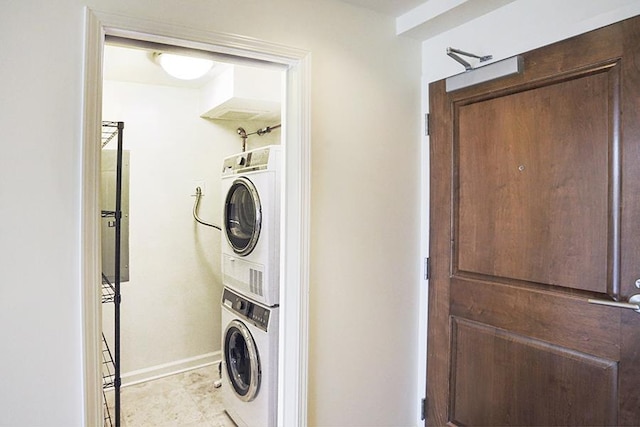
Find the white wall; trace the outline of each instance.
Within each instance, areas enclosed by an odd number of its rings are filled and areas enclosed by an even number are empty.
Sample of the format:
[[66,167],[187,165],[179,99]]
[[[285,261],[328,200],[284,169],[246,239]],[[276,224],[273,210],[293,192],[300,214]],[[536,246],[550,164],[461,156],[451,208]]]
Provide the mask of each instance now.
[[333,1],[277,0],[197,1],[60,0],[55,2],[0,0],[0,38],[2,45],[0,124],[3,130],[0,169],[0,248],[3,283],[0,289],[0,336],[3,341],[0,389],[0,410],[0,425],[38,425],[65,426],[82,424],[82,329],[80,266],[81,131],[84,4],[106,11],[205,30],[239,34],[312,51],[312,226],[310,310],[309,424],[328,426],[413,425],[416,418],[417,315],[419,178],[420,45],[416,41],[395,37],[395,20]]

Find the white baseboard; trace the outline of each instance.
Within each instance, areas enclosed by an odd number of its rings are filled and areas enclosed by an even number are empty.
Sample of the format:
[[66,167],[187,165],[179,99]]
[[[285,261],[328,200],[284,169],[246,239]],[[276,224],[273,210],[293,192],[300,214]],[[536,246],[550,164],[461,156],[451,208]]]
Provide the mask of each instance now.
[[175,361],[142,369],[121,374],[122,383],[122,387],[129,386],[157,379],[210,365],[215,364],[221,361],[221,352],[219,351]]

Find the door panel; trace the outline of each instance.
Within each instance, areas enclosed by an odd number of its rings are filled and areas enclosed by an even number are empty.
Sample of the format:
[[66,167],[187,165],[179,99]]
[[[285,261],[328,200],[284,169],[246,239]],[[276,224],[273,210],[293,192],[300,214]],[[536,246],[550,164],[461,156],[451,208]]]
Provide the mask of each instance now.
[[[453,317],[453,339],[452,370],[456,375],[452,381],[452,419],[455,424],[491,426],[504,424],[545,426],[558,425],[566,426],[585,425],[615,425],[616,419],[617,365],[615,361],[595,357],[566,348],[481,324]],[[567,409],[586,401],[594,402],[578,411]],[[513,388],[506,388],[503,384],[513,384]]]
[[524,73],[446,94],[444,80],[430,84],[431,140],[430,250],[432,263],[429,298],[427,389],[427,425],[638,425],[640,418],[640,314],[631,310],[588,304],[590,298],[625,301],[640,290],[634,286],[640,272],[640,102],[640,18],[635,18],[524,54]]
[[617,177],[609,178],[609,154],[617,143],[608,125],[618,119],[611,114],[619,109],[609,104],[616,99],[618,66],[594,74],[580,75],[505,95],[494,96],[469,103],[465,100],[454,105],[455,165],[458,193],[454,208],[459,223],[454,237],[457,254],[457,271],[477,273],[498,278],[505,278],[607,293],[608,249],[616,244],[619,236],[610,236],[608,212],[617,212],[616,207],[610,207],[609,181]]

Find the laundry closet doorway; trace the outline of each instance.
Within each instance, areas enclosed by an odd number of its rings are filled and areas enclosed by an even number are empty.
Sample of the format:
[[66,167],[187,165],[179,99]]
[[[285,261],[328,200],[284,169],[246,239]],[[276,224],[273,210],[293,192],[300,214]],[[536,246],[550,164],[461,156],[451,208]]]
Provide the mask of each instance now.
[[[114,311],[104,305],[102,329],[112,356],[123,387],[218,363],[221,358],[221,304],[223,284],[221,272],[221,245],[225,238],[219,227],[206,227],[207,223],[222,224],[221,174],[223,159],[240,152],[243,147],[253,149],[267,145],[280,145],[281,133],[276,126],[280,124],[283,69],[272,65],[221,63],[199,57],[200,51],[185,50],[170,58],[205,66],[201,69],[187,67],[183,71],[200,71],[203,76],[170,75],[177,70],[161,68],[167,47],[155,45],[132,45],[130,40],[107,38],[104,54],[103,121],[124,122],[123,155],[123,192],[123,211],[121,221],[121,253],[130,255],[119,263],[124,276],[120,290],[117,332]],[[135,411],[136,403],[107,393],[107,401],[114,402],[111,416],[121,419]],[[102,228],[103,268],[114,257],[110,250],[104,251],[105,243],[112,241],[113,229],[105,217]],[[113,151],[111,143],[102,148],[103,165]],[[202,224],[196,221],[196,201],[200,215],[207,219]],[[112,185],[112,179],[102,180],[102,190]],[[215,369],[211,367],[204,372],[214,373]],[[173,406],[164,405],[169,412]]]
[[[215,135],[210,141],[196,141],[197,159],[180,158],[186,151],[185,141],[195,139],[197,124],[183,126],[174,132],[169,129],[170,121],[156,118],[155,134],[147,137],[136,136],[136,118],[108,118],[125,121],[125,131],[132,151],[131,170],[145,164],[140,173],[150,185],[145,190],[134,190],[136,177],[132,177],[131,204],[145,198],[149,204],[139,212],[145,216],[137,221],[159,220],[135,238],[135,220],[131,225],[132,244],[138,239],[140,256],[132,254],[130,271],[135,272],[138,264],[148,263],[149,271],[156,269],[156,274],[145,279],[149,284],[144,288],[133,283],[123,283],[123,302],[127,292],[137,293],[140,301],[147,299],[153,310],[151,317],[135,319],[133,323],[146,333],[131,341],[148,339],[147,347],[154,344],[153,331],[166,335],[167,330],[157,325],[168,318],[187,353],[205,355],[196,363],[205,362],[219,350],[219,315],[212,314],[210,308],[220,309],[217,296],[216,269],[219,277],[219,257],[220,235],[217,230],[201,228],[190,216],[197,186],[203,187],[202,216],[210,212],[216,221],[213,205],[221,205],[217,177],[220,168],[216,162],[226,155],[241,151],[241,142],[234,124],[217,128],[223,147],[218,146]],[[238,48],[238,40],[234,40],[235,48],[223,47],[231,42],[228,36],[209,34],[204,37],[223,43],[210,44],[183,41],[197,37],[184,28],[162,29],[175,38],[170,41],[182,47],[221,51],[228,61],[232,50],[237,61],[258,60],[284,68],[286,93],[283,112],[282,144],[286,150],[285,165],[288,175],[283,196],[282,269],[281,285],[295,278],[296,286],[284,287],[282,316],[285,320],[281,332],[280,346],[289,349],[282,355],[279,385],[287,384],[286,392],[280,387],[280,419],[306,420],[306,315],[308,206],[308,90],[306,54],[292,50],[273,61],[273,52],[261,52],[247,42],[244,50]],[[98,359],[94,342],[101,322],[96,307],[97,297],[89,284],[99,267],[94,215],[96,208],[95,198],[98,151],[91,147],[91,137],[101,120],[90,121],[89,117],[108,117],[128,109],[122,99],[109,99],[116,86],[135,86],[137,102],[146,97],[141,83],[116,84],[104,78],[104,115],[99,116],[102,99],[91,95],[91,83],[87,87],[85,111],[84,226],[83,242],[86,249],[83,261],[85,284],[85,336],[87,423],[94,424],[100,413],[100,396],[95,387],[97,371],[90,361]],[[88,11],[89,36],[96,38],[87,47],[87,82],[102,83],[103,79],[96,54],[104,44],[104,35],[121,37],[125,32],[128,38],[149,42],[166,41],[166,36],[150,35],[157,31],[142,23],[106,15],[97,16]],[[161,110],[157,92],[147,96],[148,108],[134,106],[141,122]],[[137,359],[131,362],[130,369],[140,375],[146,375],[144,364],[157,367],[168,364],[156,355],[151,355],[152,362]],[[165,295],[153,295],[153,284],[165,279],[176,284]],[[166,173],[178,163],[188,165],[192,161],[190,174],[177,178]],[[190,250],[180,250],[172,245],[187,234],[193,239]],[[171,238],[170,224],[186,220],[190,223]],[[153,247],[165,247],[164,254],[156,258],[143,255]],[[209,338],[200,342],[189,333],[202,329]],[[157,143],[136,152],[135,140]],[[180,260],[188,262],[180,274],[170,267]],[[143,150],[161,149],[166,157],[164,165],[158,155]],[[184,202],[175,203],[167,198],[167,194],[176,192]],[[170,116],[186,113],[177,102]],[[174,353],[181,345],[171,344],[165,351]],[[190,359],[175,352],[173,360]],[[205,127],[210,124],[191,109]],[[176,89],[162,88],[163,97]],[[161,147],[170,140],[177,145]],[[190,319],[181,316],[186,314],[196,314]],[[176,275],[167,278],[167,270]],[[132,206],[132,220],[137,210]],[[182,299],[188,293],[193,299]],[[129,350],[125,341],[122,348]]]

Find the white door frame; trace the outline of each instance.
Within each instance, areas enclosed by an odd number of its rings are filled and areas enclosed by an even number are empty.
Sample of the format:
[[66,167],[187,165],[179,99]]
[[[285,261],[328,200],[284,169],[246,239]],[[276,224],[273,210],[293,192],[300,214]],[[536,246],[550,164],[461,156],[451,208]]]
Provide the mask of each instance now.
[[105,35],[111,35],[133,39],[206,50],[238,57],[271,62],[286,67],[286,98],[283,113],[283,139],[285,158],[283,180],[281,249],[281,292],[278,395],[278,425],[306,426],[307,422],[308,319],[310,192],[310,52],[240,36],[204,31],[158,22],[100,12],[85,8],[84,94],[82,141],[81,246],[81,268],[83,320],[84,421],[87,426],[102,424],[101,332],[100,257],[100,214],[99,210],[100,136],[102,101],[102,64]]

